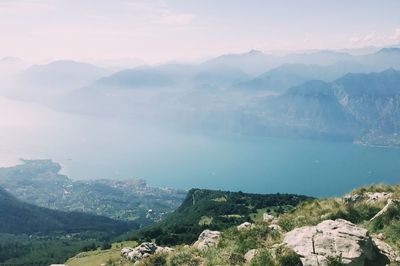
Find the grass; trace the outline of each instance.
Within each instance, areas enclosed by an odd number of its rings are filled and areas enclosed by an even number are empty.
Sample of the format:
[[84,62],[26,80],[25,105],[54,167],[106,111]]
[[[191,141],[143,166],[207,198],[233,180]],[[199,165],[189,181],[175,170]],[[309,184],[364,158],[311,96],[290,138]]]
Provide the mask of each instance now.
[[70,259],[66,263],[66,265],[71,266],[83,266],[81,265],[90,266],[100,266],[101,264],[105,264],[110,260],[118,260],[121,258],[120,254],[122,247],[134,247],[138,244],[133,241],[125,241],[127,242],[115,243],[113,244],[111,249],[105,250],[99,250],[87,252],[83,252]]
[[[385,214],[371,222],[370,219],[386,205],[386,201],[367,203],[363,201],[356,203],[346,205],[341,198],[331,198],[333,199],[315,200],[301,203],[299,206],[290,212],[282,215],[279,220],[279,224],[285,231],[289,231],[295,228],[308,225],[315,225],[324,220],[329,219],[337,219],[339,218],[347,220],[359,226],[368,229],[373,234],[383,234],[385,242],[389,244],[398,252],[400,251],[400,206],[393,207]],[[368,192],[389,192],[393,193],[393,199],[400,199],[400,185],[391,185],[380,184],[376,185],[362,187],[354,190],[349,194],[364,194]]]
[[268,209],[264,208],[261,208],[263,209],[257,209],[257,212],[253,214],[250,215],[251,220],[254,222],[259,222],[263,221],[263,215],[266,211]]
[[[138,266],[163,265],[173,266],[182,265],[192,266],[203,265],[237,265],[294,266],[301,265],[299,258],[293,251],[281,245],[284,232],[303,226],[319,224],[322,220],[343,218],[367,229],[373,234],[382,234],[386,243],[392,246],[396,251],[400,251],[400,207],[394,207],[382,216],[371,222],[368,220],[386,205],[385,201],[370,203],[362,201],[346,205],[342,198],[332,198],[327,199],[311,200],[303,202],[294,209],[284,208],[284,214],[277,208],[267,208],[259,209],[250,217],[256,226],[245,230],[238,230],[236,226],[223,230],[219,244],[215,247],[200,251],[188,245],[182,245],[174,246],[175,251],[171,254],[154,255],[142,261]],[[109,265],[127,266],[132,264],[121,259],[119,254],[121,246],[113,245],[112,249],[107,251],[98,251],[83,253],[67,262],[68,266],[83,265],[93,266],[108,262],[110,258],[114,260],[114,264]],[[400,198],[400,186],[391,186],[379,184],[375,186],[365,187],[354,190],[350,194],[362,194],[368,192],[392,192],[395,198]],[[267,223],[262,222],[262,214],[267,211],[278,217],[278,223],[282,227],[283,233],[269,228]],[[245,261],[245,253],[252,249],[258,249],[257,254],[250,264]],[[329,258],[329,265],[341,265],[340,258]],[[204,216],[199,220],[204,224],[212,222],[209,216]],[[124,246],[133,246],[132,242]]]

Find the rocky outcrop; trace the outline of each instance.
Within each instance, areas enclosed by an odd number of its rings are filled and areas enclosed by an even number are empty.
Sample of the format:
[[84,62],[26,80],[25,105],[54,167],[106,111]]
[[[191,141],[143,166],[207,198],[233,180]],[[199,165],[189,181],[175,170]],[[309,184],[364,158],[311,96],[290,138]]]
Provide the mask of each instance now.
[[132,261],[139,261],[155,253],[168,253],[173,251],[173,249],[168,247],[162,247],[158,246],[154,243],[150,242],[145,242],[134,248],[132,248],[126,247],[121,250],[121,255],[126,258]]
[[295,229],[285,234],[284,239],[284,243],[298,254],[304,266],[310,266],[319,265],[324,266],[329,264],[330,259],[338,260],[344,265],[360,266],[367,265],[371,265],[382,266],[387,264],[388,258],[382,255],[380,251],[373,242],[366,229],[361,228],[345,220],[340,219],[336,220],[327,220],[320,223],[316,226],[307,226]]
[[198,239],[193,245],[193,247],[194,247],[201,250],[205,249],[209,247],[216,246],[219,242],[221,232],[217,231],[213,231],[206,229],[208,230],[204,230],[200,235]]
[[381,239],[383,237],[375,236],[372,238],[374,244],[379,250],[381,254],[388,258],[390,262],[393,262],[400,263],[400,258],[398,255],[391,246],[390,246]]
[[349,204],[356,203],[361,201],[365,201],[367,203],[374,203],[388,200],[389,199],[393,196],[393,193],[389,192],[367,192],[363,194],[356,194],[352,195],[350,194],[343,197],[345,204]]
[[385,201],[392,197],[393,195],[393,193],[389,192],[379,192],[371,193],[373,192],[369,192],[365,194],[367,198],[366,201],[368,203],[372,203],[376,202]]

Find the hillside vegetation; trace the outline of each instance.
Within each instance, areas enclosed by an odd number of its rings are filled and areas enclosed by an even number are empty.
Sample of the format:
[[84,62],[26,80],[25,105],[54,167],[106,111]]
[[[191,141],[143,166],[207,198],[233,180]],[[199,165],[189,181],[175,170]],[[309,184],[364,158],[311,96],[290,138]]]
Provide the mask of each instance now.
[[[312,199],[302,202],[297,206],[282,213],[274,212],[275,218],[273,222],[263,222],[259,220],[254,221],[252,226],[244,230],[240,230],[232,224],[229,228],[222,230],[219,242],[215,246],[204,249],[199,249],[189,245],[179,245],[173,246],[174,250],[168,253],[157,253],[146,258],[135,264],[127,259],[122,257],[108,260],[107,265],[224,265],[268,265],[272,266],[285,265],[289,266],[302,265],[300,258],[293,250],[282,244],[285,234],[290,231],[299,227],[316,225],[323,221],[328,221],[338,219],[344,219],[353,223],[361,230],[367,229],[372,238],[378,238],[389,244],[392,254],[400,254],[400,212],[399,205],[393,205],[384,212],[379,213],[386,205],[386,200],[376,199],[374,195],[388,195],[395,203],[400,197],[400,185],[375,185],[354,190],[348,195],[342,198]],[[200,216],[194,211],[198,208],[193,208],[187,198],[177,213],[182,213],[181,219],[185,216]],[[339,257],[329,257],[326,265],[344,265],[343,258]],[[248,260],[248,253],[255,249],[255,253],[251,260]],[[377,264],[356,264],[359,265],[387,265],[381,261]],[[391,260],[390,265],[400,265],[396,260]],[[170,227],[163,227],[163,232],[167,232]],[[191,190],[192,197],[196,190]],[[168,224],[166,219],[164,225]]]
[[138,228],[137,224],[130,222],[117,221],[109,218],[77,212],[63,212],[39,207],[19,200],[0,187],[0,265],[30,265],[34,266],[45,265],[61,262],[80,251],[93,249],[105,244],[124,232]]
[[291,209],[301,202],[310,199],[310,197],[290,194],[253,194],[238,192],[217,191],[201,189],[192,189],[188,193],[182,205],[174,212],[159,223],[139,230],[129,237],[138,242],[151,241],[153,238],[157,244],[164,245],[189,244],[195,241],[200,233],[207,228],[214,230],[222,230],[241,223],[254,220],[261,213],[265,211],[273,213],[282,213]]

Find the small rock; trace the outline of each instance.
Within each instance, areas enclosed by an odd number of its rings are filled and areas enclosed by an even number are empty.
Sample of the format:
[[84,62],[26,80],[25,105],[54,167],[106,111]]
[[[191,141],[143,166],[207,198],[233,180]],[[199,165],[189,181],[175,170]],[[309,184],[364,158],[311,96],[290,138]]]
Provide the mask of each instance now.
[[148,242],[144,242],[135,248],[131,248],[127,247],[122,249],[121,251],[121,255],[132,261],[138,262],[139,261],[150,256],[151,255],[157,252],[158,253],[159,252],[164,253],[162,252],[168,253],[173,251],[174,250],[168,247],[160,247],[155,244],[156,243]]
[[173,248],[167,247],[160,247],[158,246],[155,252],[156,253],[165,253],[169,254],[167,253],[171,253],[175,250]]
[[345,195],[343,198],[345,204],[350,204],[355,203],[363,199],[363,196],[358,194],[352,195],[348,194],[349,195]]
[[343,197],[345,204],[351,204],[359,202],[363,200],[367,203],[374,203],[382,201],[385,201],[389,199],[393,196],[393,193],[389,192],[367,192],[364,194],[347,195]]
[[282,228],[278,225],[276,224],[272,224],[267,227],[270,228],[272,230],[278,231],[282,231]]
[[393,193],[387,192],[379,192],[371,193],[373,192],[368,192],[365,194],[367,198],[366,201],[368,203],[373,203],[381,201],[385,201],[393,196]]
[[274,220],[275,217],[274,216],[267,213],[264,213],[263,216],[263,221],[268,223]]
[[127,254],[131,252],[132,250],[133,252],[133,248],[126,247],[121,250],[121,255],[123,256],[127,256]]
[[376,238],[380,240],[384,240],[385,238],[385,236],[381,233],[380,233],[376,235]]
[[237,225],[237,230],[240,230],[249,229],[255,226],[251,223],[249,222],[245,222],[243,223],[238,226]]
[[380,254],[381,254],[388,258],[391,262],[395,262],[397,257],[398,257],[396,253],[393,248],[383,241],[376,236],[374,237],[372,237],[373,242],[375,246],[379,249]]
[[244,257],[246,261],[247,262],[249,263],[257,254],[258,253],[257,249],[250,249],[252,250],[247,251],[245,255],[244,256]]
[[217,231],[213,231],[206,229],[200,235],[198,239],[193,245],[196,248],[202,250],[209,247],[215,246],[219,243],[219,239],[221,234],[221,232]]

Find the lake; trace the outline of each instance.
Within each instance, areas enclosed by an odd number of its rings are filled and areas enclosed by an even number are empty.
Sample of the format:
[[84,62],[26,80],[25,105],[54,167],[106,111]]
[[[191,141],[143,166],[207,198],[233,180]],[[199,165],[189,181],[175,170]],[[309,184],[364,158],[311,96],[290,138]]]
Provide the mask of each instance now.
[[147,125],[130,124],[116,119],[102,119],[58,113],[33,104],[16,107],[7,100],[0,99],[3,107],[2,114],[18,114],[18,117],[3,116],[0,126],[0,165],[11,165],[16,163],[18,158],[32,159],[49,158],[60,163],[63,167],[63,173],[74,179],[105,178],[141,178],[146,180],[149,185],[187,189],[194,187],[261,193],[269,193],[273,192],[305,194],[315,196],[327,196],[340,195],[356,187],[379,182],[400,183],[400,149],[365,147],[346,142],[335,142],[315,140],[236,136],[226,137],[175,131]]

